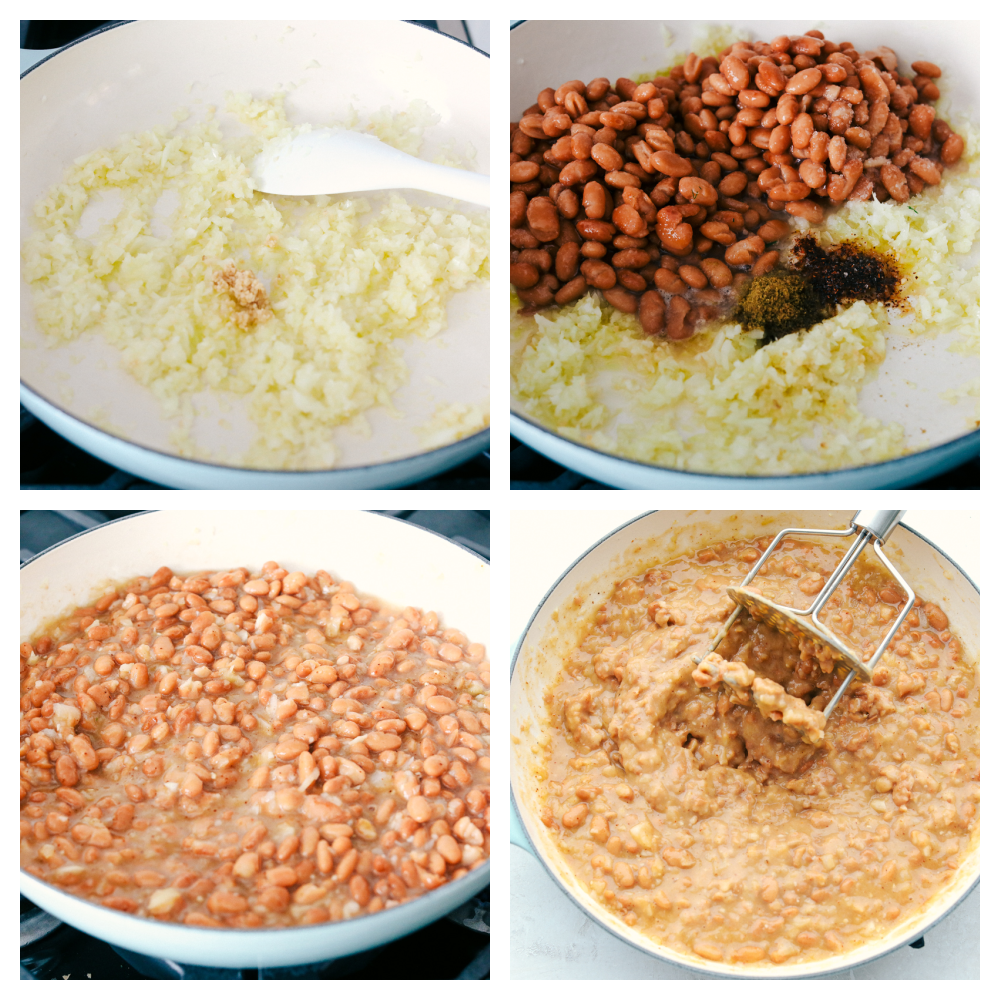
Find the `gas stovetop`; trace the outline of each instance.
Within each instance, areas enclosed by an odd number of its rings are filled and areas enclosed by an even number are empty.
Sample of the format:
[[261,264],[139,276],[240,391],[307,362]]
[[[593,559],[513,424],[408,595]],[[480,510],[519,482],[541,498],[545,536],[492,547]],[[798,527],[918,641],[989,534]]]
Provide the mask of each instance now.
[[[567,469],[541,455],[512,436],[510,442],[511,455],[510,464],[511,490],[605,490],[614,488],[589,479],[585,476]],[[913,485],[906,489],[959,490],[980,490],[980,463],[978,457],[947,473]]]
[[[111,466],[73,445],[21,407],[20,414],[21,490],[57,490],[80,489],[112,490],[163,489],[167,488]],[[483,452],[466,462],[435,477],[410,485],[406,489],[489,490],[489,452]]]
[[[116,948],[64,923],[21,896],[21,979],[290,979],[415,978],[413,969],[420,969],[426,979],[490,979],[490,902],[489,887],[458,910],[412,934],[375,949],[333,961],[275,969],[213,969],[162,960]],[[22,561],[78,533],[137,511],[22,511],[20,518],[20,557]],[[380,511],[443,534],[489,559],[490,550],[490,511],[411,511]]]
[[414,969],[421,969],[427,979],[490,979],[489,925],[489,888],[462,908],[412,934],[369,951],[326,962],[280,968],[258,969],[216,969],[184,964],[137,954],[108,944],[65,924],[21,896],[21,979],[355,979],[414,979]]

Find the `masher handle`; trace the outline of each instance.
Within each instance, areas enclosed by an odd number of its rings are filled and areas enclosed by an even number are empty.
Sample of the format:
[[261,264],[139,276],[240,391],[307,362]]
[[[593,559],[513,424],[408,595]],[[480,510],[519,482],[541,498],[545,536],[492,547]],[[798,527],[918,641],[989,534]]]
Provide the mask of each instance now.
[[858,510],[852,520],[852,525],[859,530],[866,529],[880,540],[884,542],[899,523],[906,512],[901,510]]

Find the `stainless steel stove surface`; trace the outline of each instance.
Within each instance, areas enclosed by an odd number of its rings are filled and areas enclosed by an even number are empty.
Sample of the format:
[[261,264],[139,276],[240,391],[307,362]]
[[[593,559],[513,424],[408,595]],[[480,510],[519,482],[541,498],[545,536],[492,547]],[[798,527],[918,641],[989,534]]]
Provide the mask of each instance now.
[[[488,888],[458,910],[412,934],[375,949],[330,962],[271,969],[212,969],[157,959],[116,948],[58,920],[21,896],[21,979],[482,979],[490,979],[490,897]],[[20,518],[20,558],[22,562],[45,549],[80,532],[138,511],[22,511]],[[379,511],[417,524],[450,538],[488,559],[490,554],[490,511],[415,511]]]
[[[589,479],[585,476],[565,468],[543,456],[515,438],[510,437],[510,489],[515,490],[606,490],[615,488]],[[913,485],[906,489],[961,490],[980,490],[980,463],[977,457],[949,472]]]

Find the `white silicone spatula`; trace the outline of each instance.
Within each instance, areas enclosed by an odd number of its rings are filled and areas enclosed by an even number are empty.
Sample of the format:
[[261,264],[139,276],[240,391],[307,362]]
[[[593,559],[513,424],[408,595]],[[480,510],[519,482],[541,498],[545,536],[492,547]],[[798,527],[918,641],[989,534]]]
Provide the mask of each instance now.
[[373,135],[346,130],[316,129],[289,137],[278,138],[269,142],[252,163],[251,176],[255,189],[262,192],[281,195],[317,195],[392,189],[413,189],[441,194],[484,206],[489,204],[489,176],[438,165],[406,154],[382,142]]

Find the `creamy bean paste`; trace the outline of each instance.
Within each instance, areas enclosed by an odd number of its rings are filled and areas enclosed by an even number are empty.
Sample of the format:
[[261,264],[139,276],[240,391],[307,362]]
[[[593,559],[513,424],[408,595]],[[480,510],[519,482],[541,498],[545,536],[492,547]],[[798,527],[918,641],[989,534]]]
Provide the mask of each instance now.
[[483,646],[442,625],[433,611],[391,608],[321,571],[310,577],[269,562],[256,574],[244,569],[179,576],[167,567],[110,590],[21,645],[21,865],[26,871],[77,895],[123,912],[204,927],[275,927],[336,921],[391,908],[465,875],[489,857],[489,666]]
[[[722,642],[715,657],[696,665],[734,606],[725,587],[739,584],[772,539],[763,537],[713,546],[622,581],[598,614],[550,694],[542,818],[586,891],[628,924],[675,951],[725,963],[776,964],[820,960],[880,938],[945,887],[979,837],[979,676],[940,608],[919,598],[869,681],[855,681],[824,728],[810,729],[842,679],[791,640],[743,615]],[[883,568],[863,558],[830,600],[824,623],[868,658],[905,600]],[[836,567],[843,551],[833,546],[789,541],[770,559],[754,582],[764,595],[785,604],[804,608]],[[799,715],[794,729],[775,718],[792,703]],[[754,676],[763,682],[763,699],[746,696]]]

